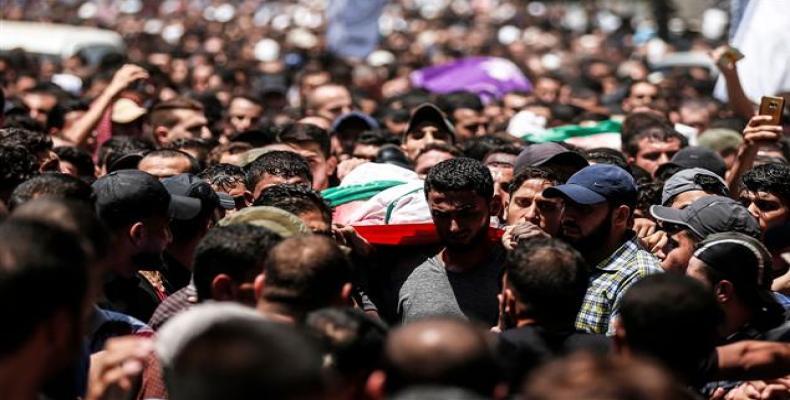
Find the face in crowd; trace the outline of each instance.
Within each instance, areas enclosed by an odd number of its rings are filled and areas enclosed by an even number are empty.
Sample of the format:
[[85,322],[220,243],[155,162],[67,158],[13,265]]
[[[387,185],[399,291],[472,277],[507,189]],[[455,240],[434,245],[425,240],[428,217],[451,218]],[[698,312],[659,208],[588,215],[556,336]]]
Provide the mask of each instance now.
[[263,113],[263,109],[260,104],[254,102],[250,99],[243,97],[236,97],[231,100],[228,109],[229,124],[233,132],[242,132],[256,126],[260,119]]
[[532,223],[551,236],[555,236],[559,234],[561,229],[561,220],[563,209],[563,202],[557,198],[545,198],[542,194],[543,190],[554,185],[550,180],[541,178],[526,179],[519,188],[515,189],[509,197],[505,210],[505,220],[508,225],[516,224],[523,221]]
[[439,235],[445,245],[449,248],[462,249],[477,242],[487,234],[491,212],[491,201],[484,198],[473,191],[454,191],[446,192],[432,191],[428,193],[428,202],[433,220]]
[[430,143],[437,142],[452,144],[452,137],[450,133],[445,131],[435,123],[430,121],[424,121],[419,124],[410,131],[406,133],[402,147],[407,156],[411,159],[414,160],[421,150]]
[[659,135],[648,135],[638,141],[638,149],[635,155],[631,158],[631,162],[653,175],[660,166],[669,162],[672,158],[681,148],[682,144],[679,138],[669,137],[663,137]]

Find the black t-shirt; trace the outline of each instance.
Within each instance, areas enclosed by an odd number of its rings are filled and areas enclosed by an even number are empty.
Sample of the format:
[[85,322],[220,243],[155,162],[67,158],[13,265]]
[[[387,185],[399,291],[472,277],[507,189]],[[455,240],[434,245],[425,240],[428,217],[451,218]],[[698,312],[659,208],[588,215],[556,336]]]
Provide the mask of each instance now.
[[585,351],[600,355],[610,353],[612,346],[611,340],[604,335],[592,334],[574,330],[556,331],[550,331],[538,326],[525,326],[504,331],[499,337],[498,350],[504,361],[504,367],[512,384],[518,385],[526,374],[543,364],[554,359],[579,351]]
[[107,309],[129,315],[143,321],[148,321],[151,317],[161,301],[154,287],[144,278],[138,274],[136,274],[130,278],[126,278],[118,276],[114,276],[104,283],[104,298],[97,304],[102,308]]
[[163,284],[168,294],[172,294],[190,284],[192,274],[190,270],[167,252],[163,252],[163,266],[162,270],[163,280]]

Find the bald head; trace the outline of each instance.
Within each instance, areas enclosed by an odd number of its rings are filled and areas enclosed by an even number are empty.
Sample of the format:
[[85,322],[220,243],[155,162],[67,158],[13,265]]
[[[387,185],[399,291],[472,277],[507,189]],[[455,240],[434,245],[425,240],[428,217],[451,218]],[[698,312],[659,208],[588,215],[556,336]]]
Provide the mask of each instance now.
[[391,333],[385,348],[386,370],[386,391],[392,393],[409,386],[424,384],[456,386],[470,389],[483,395],[491,395],[497,380],[497,371],[493,353],[485,332],[465,321],[457,320],[432,319],[419,321],[399,328]]

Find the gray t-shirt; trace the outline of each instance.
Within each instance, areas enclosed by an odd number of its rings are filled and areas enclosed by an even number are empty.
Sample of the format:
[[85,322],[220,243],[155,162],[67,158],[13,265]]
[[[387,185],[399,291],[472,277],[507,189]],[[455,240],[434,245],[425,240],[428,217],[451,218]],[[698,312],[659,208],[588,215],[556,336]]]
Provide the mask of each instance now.
[[412,271],[401,287],[398,294],[398,313],[402,322],[406,323],[426,317],[441,316],[456,317],[479,321],[492,326],[496,324],[498,317],[498,302],[497,297],[501,289],[502,266],[504,259],[504,251],[496,247],[487,263],[461,273],[448,271],[438,254],[428,259]]

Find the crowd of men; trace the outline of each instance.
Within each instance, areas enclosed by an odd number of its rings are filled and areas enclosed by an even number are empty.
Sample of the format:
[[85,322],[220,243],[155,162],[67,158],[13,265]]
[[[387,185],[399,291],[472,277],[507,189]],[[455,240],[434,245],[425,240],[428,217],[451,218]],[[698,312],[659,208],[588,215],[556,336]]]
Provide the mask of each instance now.
[[[496,2],[513,13],[474,13],[480,4],[437,11],[419,2],[395,2],[384,12],[390,31],[367,60],[347,60],[327,54],[320,39],[323,26],[289,28],[280,16],[308,15],[320,2],[277,3],[284,14],[261,16],[254,1],[238,2],[227,20],[218,3],[184,2],[139,2],[142,8],[100,9],[89,17],[79,2],[14,2],[8,5],[8,18],[102,24],[123,34],[128,50],[92,62],[82,53],[59,61],[16,50],[0,55],[0,316],[5,322],[0,343],[0,399],[558,399],[781,399],[790,397],[790,153],[788,108],[777,125],[743,95],[735,61],[720,44],[692,34],[666,39],[669,49],[707,51],[726,81],[730,100],[724,103],[711,97],[715,72],[695,65],[651,73],[642,42],[627,21],[612,31],[591,25],[584,35],[559,24],[564,6],[515,8],[516,2]],[[411,71],[470,55],[496,55],[512,60],[530,79],[533,89],[491,98],[463,90],[436,94],[409,84]],[[380,226],[422,210],[435,231],[434,239],[399,245],[379,244],[347,221],[356,207],[366,207],[390,188],[398,194],[381,208]],[[541,129],[614,123],[620,148],[525,140],[512,122],[526,117]],[[498,28],[507,22],[523,28],[523,37],[504,41]],[[354,187],[353,202],[337,202],[337,192]],[[384,176],[393,171],[409,181],[393,183]],[[80,86],[63,84],[63,75],[79,78]],[[175,38],[166,27],[178,22],[181,30]]]

